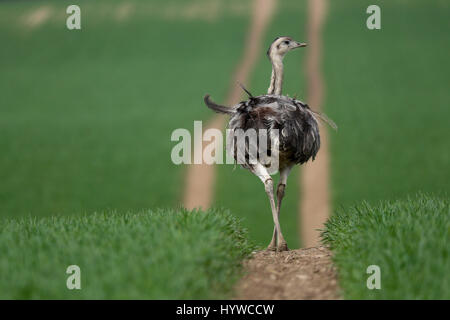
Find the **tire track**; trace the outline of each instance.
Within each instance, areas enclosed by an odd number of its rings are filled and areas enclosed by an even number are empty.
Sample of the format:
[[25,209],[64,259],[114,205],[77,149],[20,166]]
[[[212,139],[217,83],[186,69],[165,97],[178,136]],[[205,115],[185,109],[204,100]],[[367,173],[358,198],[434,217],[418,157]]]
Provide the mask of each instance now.
[[48,21],[54,11],[52,7],[47,5],[45,5],[37,8],[33,9],[29,12],[22,18],[22,22],[24,23],[27,28],[33,29],[38,27]]
[[[250,74],[262,49],[263,37],[275,10],[277,0],[253,0],[252,7],[252,18],[245,42],[245,47],[242,59],[237,66],[233,75],[226,101],[226,105],[232,105],[238,102],[242,95],[242,90],[237,85],[237,81],[247,83]],[[216,179],[216,167],[212,165],[201,164],[197,165],[192,164],[188,166],[186,176],[183,199],[183,203],[184,207],[190,210],[195,208],[208,209],[212,202]],[[204,130],[211,128],[223,129],[225,125],[226,116],[220,115],[216,115],[204,126]],[[194,146],[201,146],[203,152],[205,145],[197,141]],[[200,150],[194,150],[194,152],[200,152]]]
[[[322,126],[321,131],[321,147],[319,152],[315,161],[308,163],[302,167],[300,178],[300,183],[301,187],[299,209],[299,232],[301,236],[301,243],[303,247],[308,247],[317,246],[320,242],[320,232],[316,229],[323,228],[324,223],[330,215],[329,170],[329,155],[328,134],[326,126]],[[326,16],[328,3],[327,0],[308,0],[308,23],[307,28],[308,46],[306,62],[308,90],[308,103],[317,111],[321,111],[324,97],[324,82],[322,76],[321,66],[322,52],[322,29]]]

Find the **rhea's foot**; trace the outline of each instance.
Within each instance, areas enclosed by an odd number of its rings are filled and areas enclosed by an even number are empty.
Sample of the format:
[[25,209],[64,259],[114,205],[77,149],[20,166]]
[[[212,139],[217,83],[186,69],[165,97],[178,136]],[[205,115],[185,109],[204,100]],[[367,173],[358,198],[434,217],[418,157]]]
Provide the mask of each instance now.
[[288,247],[286,242],[283,242],[279,244],[277,248],[277,251],[280,252],[285,251],[289,251]]

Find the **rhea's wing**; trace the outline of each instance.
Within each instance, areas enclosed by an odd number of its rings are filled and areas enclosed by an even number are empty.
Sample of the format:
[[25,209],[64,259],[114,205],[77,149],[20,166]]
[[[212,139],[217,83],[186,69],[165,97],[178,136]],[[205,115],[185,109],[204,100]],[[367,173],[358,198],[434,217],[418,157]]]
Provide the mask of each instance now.
[[338,128],[334,121],[327,117],[326,114],[318,112],[311,110],[312,111],[314,115],[318,116],[319,119],[326,123],[332,128],[337,131]]

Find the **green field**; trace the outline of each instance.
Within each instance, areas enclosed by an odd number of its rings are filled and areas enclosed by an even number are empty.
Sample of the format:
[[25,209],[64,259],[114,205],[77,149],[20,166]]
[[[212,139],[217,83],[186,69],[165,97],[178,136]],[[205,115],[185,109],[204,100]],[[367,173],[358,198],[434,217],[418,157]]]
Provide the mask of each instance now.
[[[79,216],[60,216],[37,219],[31,218],[4,220],[0,222],[0,249],[2,256],[0,263],[0,299],[206,299],[227,297],[235,280],[240,274],[241,260],[249,254],[253,247],[248,241],[246,233],[236,218],[226,212],[215,211],[205,212],[167,211],[160,210],[131,213],[105,212]],[[79,265],[81,272],[81,290],[67,290],[66,281],[70,274],[65,274],[68,265]]]
[[[450,236],[450,204],[448,199],[441,199],[424,195],[419,195],[401,200],[386,202],[382,202],[375,206],[365,203],[345,210],[341,209],[328,221],[324,235],[325,243],[330,245],[335,255],[334,260],[339,272],[340,284],[346,299],[450,299],[450,278],[447,273],[450,268],[450,248],[447,243]],[[380,267],[381,289],[369,290],[366,285],[368,275],[365,270],[371,265],[376,265]]]
[[447,120],[450,116],[448,87],[450,71],[447,54],[450,49],[448,38],[450,3],[445,1],[376,1],[382,9],[382,19],[381,30],[368,30],[365,25],[367,15],[364,11],[373,1],[331,1],[324,37],[324,71],[327,89],[326,112],[339,126],[339,131],[330,135],[332,152],[332,184],[335,206],[350,205],[365,200],[373,204],[381,200],[402,198],[419,191],[441,195],[449,190],[450,172],[450,151],[448,143],[450,136],[450,128]]
[[[174,207],[180,205],[184,168],[171,163],[170,152],[174,144],[170,140],[171,132],[178,127],[193,130],[193,121],[210,118],[202,99],[207,90],[219,100],[223,99],[234,67],[240,55],[247,22],[245,15],[222,14],[214,23],[200,19],[172,19],[153,13],[149,4],[165,6],[163,1],[150,2],[134,1],[135,10],[131,20],[119,21],[115,18],[121,1],[79,1],[82,12],[82,31],[67,31],[65,24],[67,1],[47,1],[21,2],[1,2],[0,21],[0,42],[4,44],[0,52],[0,85],[2,92],[0,111],[0,211],[2,216],[70,214],[112,209],[123,210],[163,207]],[[43,7],[52,9],[47,22],[33,28],[24,22],[33,11]]]
[[[262,183],[248,171],[229,165],[219,166],[213,207],[229,209],[232,215],[216,209],[207,214],[186,212],[180,209],[186,167],[172,164],[170,134],[179,127],[193,131],[193,120],[207,120],[214,114],[203,105],[203,94],[210,93],[216,102],[224,102],[236,64],[241,60],[250,19],[250,3],[241,1],[123,0],[76,1],[82,9],[82,31],[67,31],[65,23],[67,7],[72,1],[0,1],[0,206],[0,298],[225,298],[239,273],[238,263],[255,245],[266,246],[274,229],[269,205]],[[373,31],[366,29],[366,8],[372,1],[331,0],[324,30],[323,70],[325,81],[324,111],[339,125],[339,131],[330,133],[333,208],[340,208],[327,225],[325,237],[335,252],[342,287],[347,298],[450,298],[448,278],[448,198],[450,171],[448,87],[450,68],[447,57],[450,3],[438,0],[376,1],[382,8],[382,29]],[[264,37],[264,47],[246,86],[255,95],[267,92],[271,67],[264,51],[276,36],[287,35],[306,43],[307,1],[282,1]],[[301,168],[296,168],[290,176],[281,216],[282,231],[291,249],[300,246],[298,233],[299,179]],[[308,102],[305,74],[306,48],[290,53],[285,60],[285,93]],[[380,264],[383,274],[383,291],[369,291],[365,286],[367,265]],[[65,286],[67,265],[81,265],[83,291],[68,291]],[[421,191],[432,196],[407,198]]]

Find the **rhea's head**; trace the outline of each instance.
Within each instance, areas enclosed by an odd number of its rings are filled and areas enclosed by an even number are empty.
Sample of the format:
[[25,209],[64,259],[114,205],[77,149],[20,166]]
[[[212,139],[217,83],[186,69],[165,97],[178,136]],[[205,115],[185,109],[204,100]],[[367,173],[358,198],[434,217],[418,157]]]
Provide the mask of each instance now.
[[273,61],[279,60],[283,59],[286,53],[294,49],[307,46],[307,44],[298,42],[289,37],[277,37],[272,43],[267,52],[268,57]]

